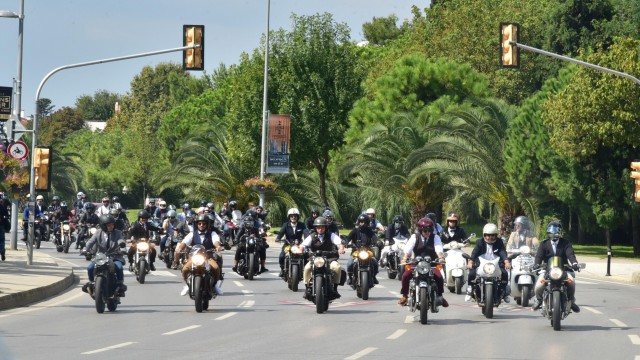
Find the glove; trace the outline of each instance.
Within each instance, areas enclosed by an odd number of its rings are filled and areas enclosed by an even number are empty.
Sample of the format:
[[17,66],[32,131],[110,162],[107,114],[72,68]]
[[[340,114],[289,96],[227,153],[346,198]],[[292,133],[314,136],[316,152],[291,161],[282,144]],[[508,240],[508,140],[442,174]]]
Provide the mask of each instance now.
[[577,263],[573,263],[575,264],[572,264],[572,269],[575,271],[579,271],[580,268],[578,264]]
[[535,271],[536,270],[540,269],[540,264],[535,264],[532,269]]

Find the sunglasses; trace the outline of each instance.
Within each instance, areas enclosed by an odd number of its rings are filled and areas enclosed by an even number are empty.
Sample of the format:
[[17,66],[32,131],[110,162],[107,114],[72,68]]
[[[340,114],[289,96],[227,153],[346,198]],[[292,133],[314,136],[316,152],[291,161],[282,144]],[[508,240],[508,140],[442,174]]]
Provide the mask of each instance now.
[[497,234],[484,234],[484,236],[493,237],[497,237]]
[[198,222],[197,224],[198,226],[203,225],[207,225],[207,223],[205,222]]

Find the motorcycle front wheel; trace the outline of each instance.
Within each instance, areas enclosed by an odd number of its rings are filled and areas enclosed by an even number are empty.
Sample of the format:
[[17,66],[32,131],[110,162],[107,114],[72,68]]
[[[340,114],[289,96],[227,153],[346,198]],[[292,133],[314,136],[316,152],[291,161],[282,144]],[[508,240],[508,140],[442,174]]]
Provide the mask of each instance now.
[[463,279],[460,277],[456,277],[455,280],[455,290],[456,294],[460,295],[462,293]]
[[[324,278],[321,276],[316,276],[314,284],[315,284],[315,298],[316,312],[319,314],[324,312],[328,306],[328,302],[326,299],[326,295],[324,291]],[[325,309],[325,301],[327,304]]]
[[369,288],[370,290],[369,283],[369,273],[367,272],[362,272],[360,275],[360,280],[361,296],[363,300],[368,300],[369,296]]
[[107,305],[108,310],[111,312],[115,311],[117,308],[117,304],[116,300],[108,300]]
[[139,261],[138,268],[138,272],[137,277],[138,281],[140,284],[144,284],[145,283],[146,269],[146,260],[143,258],[142,257]]
[[99,276],[98,278],[97,276],[94,286],[94,294],[96,311],[99,313],[104,313],[105,307],[105,303],[103,297],[103,284],[105,279],[103,277]]
[[552,296],[551,302],[552,304],[552,320],[553,330],[557,331],[561,330],[561,318],[562,314],[561,301],[561,296],[560,291],[554,290],[551,296]]
[[521,302],[522,307],[529,307],[530,294],[531,288],[529,285],[525,285],[522,287]]
[[68,253],[71,241],[69,235],[65,235],[64,238],[63,247],[64,253]]
[[252,253],[248,255],[248,271],[247,275],[249,280],[253,280],[255,273],[255,254]]
[[484,289],[484,301],[485,299],[484,305],[483,312],[486,318],[492,318],[493,316],[493,311],[494,287],[492,283],[486,283]]
[[419,291],[420,311],[420,320],[421,324],[427,324],[429,307],[428,293],[426,287],[421,287]]
[[202,284],[203,280],[201,276],[196,276],[193,280],[193,291],[195,303],[195,308],[197,313],[198,312],[199,313],[203,311],[203,297]]
[[289,278],[290,283],[292,287],[290,287],[293,292],[297,292],[298,290],[299,281],[300,275],[299,277],[300,270],[298,265],[292,265],[291,270],[291,274]]

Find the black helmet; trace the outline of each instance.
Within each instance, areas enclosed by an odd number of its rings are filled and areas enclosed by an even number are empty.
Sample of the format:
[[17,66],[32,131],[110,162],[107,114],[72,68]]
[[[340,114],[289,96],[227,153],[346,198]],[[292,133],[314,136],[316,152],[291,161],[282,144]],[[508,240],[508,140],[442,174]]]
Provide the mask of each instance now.
[[209,218],[208,216],[204,214],[201,214],[197,216],[195,221],[196,225],[198,222],[206,222],[208,227],[209,223]]
[[68,206],[66,202],[64,201],[63,200],[60,204],[61,207],[67,207]]
[[115,224],[115,218],[109,215],[104,214],[106,215],[100,215],[100,226],[103,231],[107,231],[107,224]]
[[89,202],[88,202],[86,203],[85,204],[85,210],[90,211],[96,210],[95,209],[95,205],[93,203]]
[[319,216],[320,214],[319,210],[315,208],[313,208],[311,209],[311,213],[312,217],[314,215]]
[[313,227],[322,226],[328,226],[328,224],[326,218],[320,216],[316,218],[315,218],[313,223]]
[[394,224],[395,223],[399,223],[403,224],[404,222],[404,220],[402,216],[400,215],[395,215],[393,219]]
[[112,201],[112,202],[116,203],[114,202],[119,202],[119,197],[117,196],[113,196]]
[[250,229],[254,227],[255,227],[255,220],[253,216],[247,214],[242,218],[243,224],[244,227]]
[[229,202],[229,207],[232,209],[236,209],[237,205],[237,202],[233,200]]
[[200,207],[206,207],[207,203],[207,201],[205,200],[201,200],[200,203]]
[[425,217],[428,218],[434,222],[432,223],[434,223],[438,222],[436,220],[436,214],[432,212],[430,212],[426,214]]
[[[357,219],[356,223],[361,226],[362,226],[368,227],[369,225],[370,220],[367,214],[360,214]],[[360,223],[364,223],[361,225],[360,224]]]
[[190,205],[188,203],[184,203],[182,206],[183,209],[186,210],[190,209]]
[[563,228],[561,223],[557,221],[552,221],[548,223],[547,228],[547,236],[548,236],[550,240],[559,239],[562,235]]
[[147,211],[145,210],[140,210],[138,213],[138,218],[142,218],[147,219],[150,217]]
[[257,211],[253,209],[248,209],[245,214],[246,215],[251,216],[254,220],[257,219],[257,215],[258,215]]

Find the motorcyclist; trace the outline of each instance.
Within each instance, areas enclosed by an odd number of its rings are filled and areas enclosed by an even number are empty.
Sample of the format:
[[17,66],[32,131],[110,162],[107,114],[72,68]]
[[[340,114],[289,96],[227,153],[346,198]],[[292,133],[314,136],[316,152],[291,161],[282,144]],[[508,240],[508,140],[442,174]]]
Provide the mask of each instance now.
[[440,235],[443,244],[447,244],[452,241],[462,242],[467,239],[467,235],[464,229],[459,226],[459,216],[455,213],[449,213],[447,217],[447,226],[445,227]]
[[531,255],[535,256],[540,244],[532,230],[532,225],[530,220],[525,216],[518,216],[514,221],[514,231],[510,235],[506,247],[508,252],[519,249],[522,246],[528,246],[531,251]]
[[125,223],[120,217],[121,213],[118,209],[112,208],[110,211],[109,215],[113,217],[116,219],[115,226],[116,229],[122,231],[125,229]]
[[292,208],[288,210],[287,216],[289,220],[282,225],[281,229],[276,238],[275,242],[280,242],[284,236],[285,240],[280,253],[279,258],[280,271],[279,276],[283,278],[284,274],[285,257],[286,255],[284,250],[286,246],[290,244],[295,240],[302,242],[305,230],[305,226],[299,221],[300,217],[300,211],[296,208]]
[[372,208],[368,208],[365,213],[369,218],[369,225],[373,230],[377,230],[383,232],[386,230],[385,228],[380,221],[376,219],[376,214],[374,209]]
[[[358,226],[351,231],[347,237],[348,245],[352,246],[352,253],[362,247],[370,249],[378,243],[378,237],[369,225],[369,217],[365,214],[358,215],[357,222]],[[349,256],[347,267],[348,281],[348,285],[352,284],[353,274],[354,260],[353,256]],[[374,284],[378,284],[377,276],[378,270],[378,263],[374,259],[371,263],[373,267],[373,280]]]
[[77,200],[75,200],[73,204],[73,208],[76,210],[76,214],[79,215],[83,210],[84,212],[84,205],[86,201],[86,197],[84,193],[82,192],[78,192],[77,195]]
[[[217,233],[209,228],[209,220],[205,214],[199,214],[196,219],[196,229],[186,235],[180,244],[176,247],[174,259],[174,265],[177,265],[177,261],[180,257],[180,252],[187,247],[197,245],[203,245],[207,251],[215,249],[218,252],[222,251],[220,239]],[[211,274],[214,280],[214,287],[219,296],[223,294],[222,285],[222,276],[220,267],[214,257],[220,256],[216,253],[211,255],[207,254],[207,261],[209,265]],[[192,264],[191,257],[182,268],[182,275],[185,283],[187,283]],[[185,285],[181,292],[181,296],[187,295],[189,290],[189,286]]]
[[225,216],[230,217],[231,215],[229,208],[229,203],[228,201],[224,201],[222,206],[219,212],[218,212],[220,217],[224,217]]
[[53,213],[61,208],[60,207],[61,200],[59,196],[53,196],[52,199],[52,201],[47,210],[49,213]]
[[160,259],[163,260],[164,256],[164,252],[168,238],[169,238],[169,234],[173,234],[174,237],[178,239],[184,239],[185,236],[191,232],[189,228],[184,221],[180,221],[177,217],[176,210],[170,210],[167,212],[167,216],[163,222],[162,227],[165,234],[162,238],[160,244]]
[[436,214],[432,212],[427,213],[425,216],[425,217],[429,218],[435,225],[434,230],[436,235],[441,236],[443,229],[439,222],[437,220]]
[[312,208],[311,211],[310,216],[306,219],[304,224],[307,231],[307,232],[311,232],[313,229],[313,224],[314,220],[321,214],[317,208]]
[[78,223],[80,226],[80,230],[79,230],[76,244],[76,248],[78,248],[81,241],[84,237],[88,229],[87,227],[91,225],[97,226],[99,223],[99,217],[95,213],[95,205],[88,201],[85,205],[85,210],[79,218]]
[[103,197],[102,200],[102,206],[98,207],[97,211],[96,209],[96,214],[99,216],[105,215],[109,215],[110,209],[111,209],[110,202],[110,198],[108,197]]
[[148,202],[148,204],[144,209],[150,217],[153,217],[155,214],[158,208],[156,205],[156,199],[154,198],[150,198]]
[[185,203],[181,205],[182,211],[181,213],[177,214],[177,218],[182,221],[185,221],[185,223],[187,219],[187,215],[188,215],[193,213],[190,207],[189,203]]
[[[416,231],[409,239],[405,247],[405,253],[401,263],[405,265],[413,252],[414,257],[429,257],[434,260],[438,259],[440,263],[444,263],[444,250],[439,236],[434,233],[435,225],[433,221],[426,217],[419,220],[416,226]],[[406,305],[408,298],[409,284],[413,275],[411,271],[405,271],[402,276],[401,281],[401,292],[402,297],[397,303],[401,305]],[[441,271],[433,271],[434,277],[437,287],[437,296],[441,298],[441,303],[444,308],[450,306],[443,296],[444,290],[444,281]]]
[[[535,269],[539,268],[541,263],[552,257],[557,256],[563,258],[563,264],[570,264],[572,269],[567,271],[567,276],[573,281],[567,281],[567,297],[572,300],[571,309],[574,313],[579,313],[580,309],[575,300],[575,272],[580,269],[571,243],[566,239],[562,237],[563,229],[561,223],[557,221],[551,221],[547,226],[547,239],[544,240],[537,251],[534,264]],[[545,284],[539,281],[535,285],[535,298],[532,310],[538,310],[542,303],[542,297],[544,290]]]
[[204,213],[208,216],[209,220],[209,224],[210,228],[218,233],[219,237],[222,233],[221,227],[223,226],[224,222],[222,218],[215,211],[213,202],[209,202],[204,209]]
[[332,233],[334,233],[339,236],[339,228],[337,224],[334,222],[335,218],[333,213],[331,210],[327,209],[326,211],[325,209],[322,216],[326,219],[328,225],[327,226],[327,232]]
[[[88,241],[82,251],[83,254],[90,253],[94,255],[99,252],[101,252],[113,259],[115,267],[119,295],[124,298],[127,288],[124,282],[123,266],[125,263],[123,256],[123,250],[126,246],[126,241],[122,236],[122,232],[115,229],[115,218],[109,215],[102,215],[99,220],[100,222],[100,228]],[[89,282],[83,286],[82,291],[92,293],[94,290],[94,276],[95,262],[91,262],[87,268]]]
[[[120,204],[119,197],[117,196],[113,196],[112,199],[111,206],[112,208],[121,209],[122,207],[121,202]],[[116,219],[117,221],[117,218]]]
[[401,236],[409,238],[410,234],[408,229],[404,223],[404,218],[400,215],[395,215],[393,219],[393,226],[388,226],[385,232],[385,238],[384,247],[380,255],[380,266],[382,267],[386,266],[387,256],[390,250],[390,247],[395,244],[394,238]]
[[[62,221],[67,220],[71,222],[73,221],[73,217],[70,211],[66,202],[62,201],[59,208],[52,213],[51,217],[54,221],[54,234],[57,240],[60,241],[60,229]],[[75,228],[72,226],[71,231]]]
[[[127,254],[129,261],[131,270],[133,270],[134,255],[136,251],[136,241],[143,238],[150,240],[150,232],[153,231],[162,232],[162,228],[154,226],[153,223],[149,222],[149,215],[146,210],[140,210],[138,213],[138,221],[134,222],[129,230],[131,245]],[[156,269],[154,265],[156,254],[155,244],[149,241],[150,251],[149,265],[151,271],[155,271]]]
[[168,210],[166,201],[162,200],[160,200],[158,206],[158,207],[152,215],[154,215],[151,217],[162,220],[166,217],[166,214]]
[[[237,245],[234,260],[234,266],[232,270],[237,273],[237,268],[241,255],[245,248],[246,238],[252,235],[259,239],[262,238],[258,223],[250,212],[254,210],[249,209],[242,219],[241,226],[236,237],[236,243]],[[266,250],[265,246],[267,245],[265,240],[257,242],[256,248],[260,258],[261,267],[258,273],[268,272],[269,270],[265,267],[266,259]]]
[[[229,202],[229,207],[227,211],[223,216],[228,219],[232,219],[232,215],[233,211],[237,210],[237,203],[234,199]],[[225,221],[223,227],[223,235],[226,239],[229,235],[229,226],[227,222],[228,221]]]
[[[346,253],[340,238],[337,234],[328,232],[328,223],[324,217],[317,217],[313,224],[314,228],[308,236],[303,241],[301,245],[303,252],[307,248],[312,254],[318,251],[331,252],[332,254],[326,256],[329,263],[329,269],[333,272],[334,278],[333,294],[329,294],[332,298],[336,299],[341,297],[337,290],[338,285],[341,281],[341,266],[338,261],[339,255]],[[311,262],[307,262],[304,268],[303,274],[303,278],[306,288],[303,298],[308,299],[312,295],[311,282]]]
[[502,239],[498,237],[498,226],[492,223],[487,223],[483,228],[483,237],[476,240],[476,244],[469,259],[467,264],[468,272],[468,283],[465,301],[471,301],[471,297],[473,289],[472,285],[475,281],[477,273],[475,263],[481,255],[485,259],[492,260],[496,257],[500,257],[501,283],[503,298],[506,303],[510,302],[509,296],[510,288],[508,285],[508,275],[507,270],[511,270],[511,264]]

